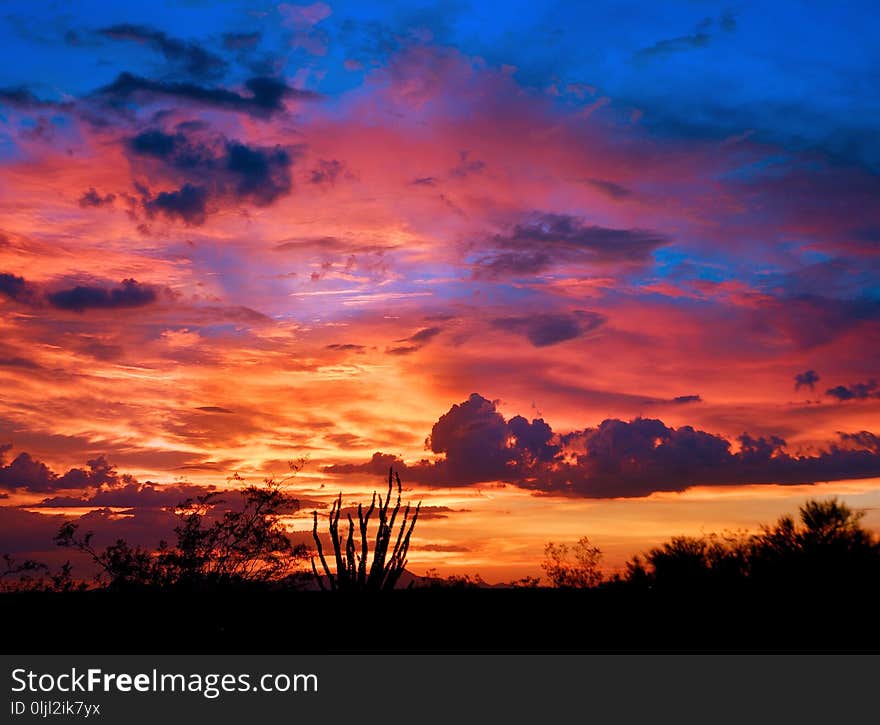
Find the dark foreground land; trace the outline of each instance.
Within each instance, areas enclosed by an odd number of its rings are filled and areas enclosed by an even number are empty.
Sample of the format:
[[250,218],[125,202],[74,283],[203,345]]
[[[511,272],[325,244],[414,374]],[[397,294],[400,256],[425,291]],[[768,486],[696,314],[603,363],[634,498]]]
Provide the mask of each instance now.
[[870,587],[841,592],[815,587],[797,591],[786,588],[676,592],[603,590],[509,589],[416,589],[370,594],[351,594],[316,592],[222,591],[200,593],[95,591],[62,593],[26,592],[0,595],[4,627],[4,649],[9,653],[262,653],[495,652],[880,652],[880,629],[877,625],[878,591]]

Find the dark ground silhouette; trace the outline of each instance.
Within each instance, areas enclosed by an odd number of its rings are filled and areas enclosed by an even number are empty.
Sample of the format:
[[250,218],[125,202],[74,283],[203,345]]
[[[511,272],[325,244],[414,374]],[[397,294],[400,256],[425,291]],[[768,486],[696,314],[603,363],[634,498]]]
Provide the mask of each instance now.
[[[876,614],[880,591],[880,539],[861,525],[861,515],[834,499],[806,502],[795,517],[787,516],[753,534],[675,538],[632,559],[624,572],[607,578],[600,571],[601,552],[584,537],[574,548],[548,543],[543,567],[551,587],[528,578],[506,586],[487,587],[478,577],[419,578],[404,571],[409,540],[419,509],[401,508],[401,487],[392,506],[393,483],[390,475],[388,493],[347,514],[348,528],[340,534],[341,498],[329,511],[326,555],[315,513],[315,555],[289,541],[279,517],[297,506],[274,482],[242,489],[239,506],[225,507],[216,492],[180,503],[174,542],[150,551],[120,541],[103,548],[94,547],[91,535],[70,523],[61,527],[55,542],[90,560],[97,572],[92,582],[77,580],[70,564],[53,571],[37,562],[6,559],[0,574],[6,648],[12,652],[328,652],[837,651],[880,651]],[[379,525],[370,534],[369,521],[374,512]],[[303,565],[311,557],[311,572]]]

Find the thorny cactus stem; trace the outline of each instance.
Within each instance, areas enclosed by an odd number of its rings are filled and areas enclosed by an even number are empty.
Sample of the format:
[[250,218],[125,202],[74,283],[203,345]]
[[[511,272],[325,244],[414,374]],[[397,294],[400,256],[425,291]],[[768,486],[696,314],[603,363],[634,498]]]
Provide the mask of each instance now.
[[[399,475],[389,468],[388,489],[385,498],[374,492],[369,506],[365,511],[360,503],[357,510],[360,545],[358,553],[356,543],[355,525],[351,514],[347,514],[348,530],[344,542],[339,533],[339,520],[342,513],[342,494],[333,502],[328,517],[328,527],[335,560],[335,575],[328,564],[321,539],[318,532],[318,511],[313,512],[313,535],[324,576],[320,575],[314,556],[311,561],[313,574],[321,589],[326,590],[325,577],[332,591],[367,591],[390,590],[394,588],[407,563],[407,555],[411,536],[417,520],[421,503],[416,506],[410,518],[411,505],[407,504],[403,510],[395,541],[389,557],[389,549],[395,530],[395,525],[402,506],[402,488]],[[372,555],[372,563],[368,566],[370,551],[368,533],[369,521],[374,512],[378,512],[378,523]],[[395,481],[397,489],[395,505],[391,509],[391,500]]]

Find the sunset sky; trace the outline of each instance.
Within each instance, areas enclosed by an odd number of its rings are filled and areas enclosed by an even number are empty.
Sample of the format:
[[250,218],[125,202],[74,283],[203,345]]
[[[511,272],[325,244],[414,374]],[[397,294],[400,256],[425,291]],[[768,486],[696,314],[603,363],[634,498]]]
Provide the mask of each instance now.
[[[408,497],[426,507],[410,552],[410,570],[481,574],[492,582],[538,572],[544,543],[589,537],[605,550],[609,568],[672,534],[756,528],[814,496],[841,495],[880,530],[880,27],[872,3],[734,2],[374,2],[7,2],[0,2],[0,471],[0,551],[47,557],[61,516],[79,516],[105,542],[120,536],[149,545],[168,533],[172,504],[200,486],[284,476],[290,460],[308,460],[289,488],[313,508],[341,490],[347,502],[362,500],[393,464],[401,473]],[[308,505],[291,529],[309,530]]]

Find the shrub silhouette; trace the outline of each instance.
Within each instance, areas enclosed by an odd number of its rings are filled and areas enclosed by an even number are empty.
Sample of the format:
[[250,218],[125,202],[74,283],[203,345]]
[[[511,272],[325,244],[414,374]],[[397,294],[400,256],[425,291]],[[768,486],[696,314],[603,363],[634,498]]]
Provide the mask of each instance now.
[[784,581],[821,586],[848,580],[853,582],[866,577],[876,579],[880,574],[880,541],[860,524],[865,513],[854,511],[835,498],[823,501],[810,500],[800,507],[797,523],[791,516],[783,516],[771,527],[765,527],[751,539],[749,550],[749,573],[754,579]]
[[[358,546],[355,541],[355,526],[351,513],[347,513],[348,529],[344,542],[340,535],[339,522],[342,512],[342,493],[333,503],[328,516],[328,527],[335,565],[335,574],[328,565],[318,528],[318,511],[313,512],[313,537],[324,575],[319,574],[314,556],[311,561],[313,575],[320,588],[326,590],[325,577],[331,591],[377,591],[394,589],[407,563],[407,554],[412,533],[418,518],[421,503],[416,506],[411,518],[411,504],[405,505],[392,549],[391,544],[402,503],[402,488],[399,476],[389,468],[388,489],[385,498],[375,492],[366,511],[360,503],[357,508],[358,526]],[[371,517],[375,512],[378,518],[378,525],[371,553],[368,528]],[[390,509],[395,480],[397,489],[397,496],[394,507]],[[372,552],[372,562],[368,561]]]
[[72,577],[72,568],[69,561],[64,563],[57,572],[52,572],[46,564],[32,559],[18,561],[8,554],[3,554],[2,559],[3,566],[0,570],[0,592],[23,591],[52,591],[56,592],[71,591],[86,588],[81,584],[77,584]]
[[217,510],[225,502],[218,491],[182,501],[176,510],[180,523],[173,529],[177,540],[172,547],[163,541],[155,551],[132,545],[121,539],[101,550],[93,546],[93,532],[80,534],[77,523],[69,522],[63,524],[55,538],[57,545],[75,549],[89,556],[98,568],[96,583],[112,589],[139,587],[172,587],[199,588],[239,584],[276,582],[292,575],[307,556],[307,547],[291,545],[279,518],[298,509],[298,502],[283,492],[279,483],[267,479],[263,487],[249,486],[241,490],[242,504],[238,509]]
[[837,583],[847,583],[853,585],[875,583],[880,575],[880,542],[859,523],[863,515],[834,498],[825,501],[809,500],[799,508],[797,521],[793,516],[782,516],[774,525],[762,527],[759,533],[749,536],[742,535],[691,537],[680,536],[648,551],[643,560],[635,556],[628,565],[624,579],[628,582],[674,589],[716,584],[747,582],[776,586],[822,587]]
[[[683,588],[702,586],[724,580],[734,580],[747,575],[749,556],[747,539],[730,535],[723,537],[713,534],[702,537],[676,536],[658,547],[650,549],[645,555],[645,560],[652,570],[652,580],[662,585]],[[633,560],[628,570],[628,576],[635,579],[645,574],[637,570],[640,563]]]
[[590,542],[589,537],[582,537],[571,549],[574,561],[569,561],[569,547],[565,544],[557,544],[550,542],[546,545],[544,553],[545,557],[542,567],[552,586],[560,588],[586,588],[598,586],[603,580],[603,574],[600,567],[602,556],[601,550]]

